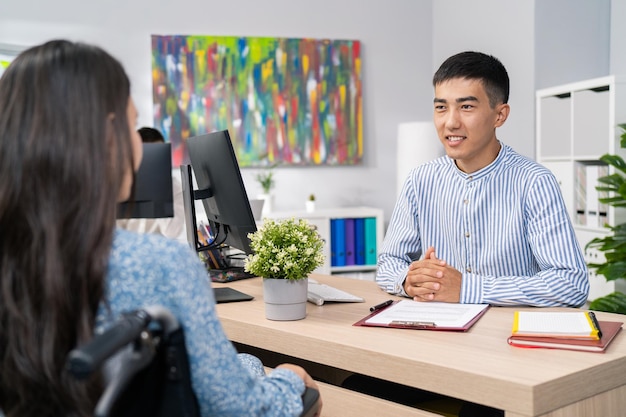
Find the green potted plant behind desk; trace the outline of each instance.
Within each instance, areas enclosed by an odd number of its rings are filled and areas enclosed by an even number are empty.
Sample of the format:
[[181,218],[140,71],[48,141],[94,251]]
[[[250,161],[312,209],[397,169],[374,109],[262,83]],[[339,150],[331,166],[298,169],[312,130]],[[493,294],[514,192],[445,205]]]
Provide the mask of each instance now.
[[[607,281],[626,279],[626,222],[614,226],[606,225],[612,233],[604,237],[591,240],[585,248],[594,248],[605,253],[605,263],[589,263],[588,267],[595,270],[599,275],[603,275]],[[602,184],[595,188],[601,192],[608,192],[609,197],[599,199],[599,201],[617,208],[626,208],[626,162],[618,155],[607,154],[602,156],[600,160],[615,168],[616,172],[607,176],[601,177],[597,180]],[[606,296],[593,300],[590,304],[590,309],[594,310],[626,314],[626,294],[616,291]],[[620,146],[626,149],[626,124],[618,125],[624,132],[621,136]]]
[[263,278],[263,283],[266,318],[273,320],[297,320],[306,317],[306,309],[308,282],[308,275],[324,263],[323,246],[323,241],[316,230],[304,219],[291,219],[280,221],[269,219],[265,219],[262,226],[254,233],[249,234],[250,245],[254,253],[246,258],[244,262],[244,270]]
[[273,165],[258,173],[255,177],[261,187],[263,192],[257,196],[257,198],[264,201],[262,212],[264,215],[273,212],[273,201],[274,197],[272,191],[275,185],[274,170],[275,165]]

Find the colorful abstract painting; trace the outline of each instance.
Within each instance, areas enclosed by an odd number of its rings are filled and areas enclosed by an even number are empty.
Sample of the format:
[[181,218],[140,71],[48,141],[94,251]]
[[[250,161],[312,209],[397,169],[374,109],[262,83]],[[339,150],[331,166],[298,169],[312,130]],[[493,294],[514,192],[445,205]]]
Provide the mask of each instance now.
[[185,142],[187,138],[218,130],[228,129],[241,167],[255,167],[279,165],[344,165],[359,164],[363,155],[361,63],[360,42],[352,40],[304,39],[255,37],[192,36],[154,36],[152,38],[152,68],[155,127],[161,130],[172,145],[174,167],[187,162]]
[[11,61],[10,62],[9,58],[4,56],[0,53],[0,77],[4,71],[9,65]]
[[9,65],[25,47],[18,46],[5,44],[0,44],[0,77]]

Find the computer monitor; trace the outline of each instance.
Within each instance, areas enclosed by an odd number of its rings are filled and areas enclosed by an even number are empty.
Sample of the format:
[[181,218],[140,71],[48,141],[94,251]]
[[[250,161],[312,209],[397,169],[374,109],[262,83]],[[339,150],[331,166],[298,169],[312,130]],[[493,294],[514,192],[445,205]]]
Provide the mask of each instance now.
[[[237,159],[227,129],[187,139],[187,146],[192,169],[195,176],[198,189],[194,191],[190,182],[189,173],[185,179],[184,167],[180,168],[183,175],[183,196],[186,205],[191,205],[187,212],[194,210],[193,201],[189,198],[185,198],[185,186],[195,200],[200,199],[205,210],[213,240],[212,245],[226,245],[240,250],[246,254],[252,254],[248,234],[257,231],[256,224],[242,178]],[[197,231],[187,228],[189,242],[195,242],[196,250],[202,250],[198,245]]]
[[135,175],[134,189],[128,201],[118,204],[117,219],[129,218],[159,218],[174,217],[174,211],[172,181],[171,143],[143,143],[143,158],[139,168]]

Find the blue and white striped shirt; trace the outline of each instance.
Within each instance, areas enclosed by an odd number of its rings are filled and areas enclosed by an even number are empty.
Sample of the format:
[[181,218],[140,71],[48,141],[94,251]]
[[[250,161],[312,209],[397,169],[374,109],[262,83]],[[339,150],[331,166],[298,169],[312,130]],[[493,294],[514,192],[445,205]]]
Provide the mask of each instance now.
[[495,162],[476,172],[467,174],[459,170],[452,159],[445,156],[419,166],[411,171],[406,180],[393,212],[378,261],[377,284],[391,294],[406,295],[403,286],[410,262],[423,256],[424,249],[433,246],[437,257],[463,273],[460,303],[486,303],[498,305],[563,306],[582,306],[586,300],[589,292],[588,272],[556,179],[549,170],[535,162],[518,154],[510,147],[503,144]]

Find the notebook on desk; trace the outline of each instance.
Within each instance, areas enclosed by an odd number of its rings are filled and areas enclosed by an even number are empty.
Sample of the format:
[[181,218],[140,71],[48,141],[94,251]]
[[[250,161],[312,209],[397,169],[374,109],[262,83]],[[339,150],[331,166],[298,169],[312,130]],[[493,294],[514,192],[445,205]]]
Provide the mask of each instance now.
[[602,331],[600,340],[568,339],[560,337],[547,337],[519,336],[511,335],[507,341],[511,346],[531,348],[540,348],[559,349],[584,351],[604,353],[611,342],[621,330],[623,323],[621,322],[599,321],[599,325]]

